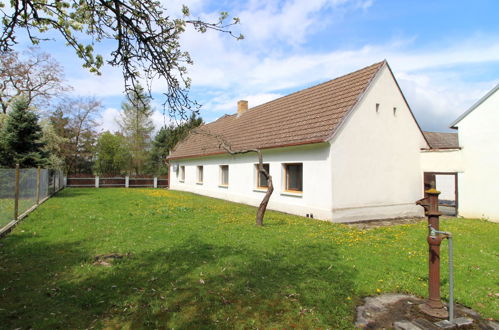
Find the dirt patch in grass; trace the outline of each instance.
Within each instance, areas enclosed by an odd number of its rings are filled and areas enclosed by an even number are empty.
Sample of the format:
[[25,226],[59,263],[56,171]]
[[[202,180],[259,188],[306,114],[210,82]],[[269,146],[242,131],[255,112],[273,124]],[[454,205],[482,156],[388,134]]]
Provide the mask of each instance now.
[[93,265],[103,266],[108,267],[112,266],[112,263],[116,260],[131,257],[131,253],[121,254],[116,253],[113,253],[109,254],[103,254],[95,256],[94,259]]

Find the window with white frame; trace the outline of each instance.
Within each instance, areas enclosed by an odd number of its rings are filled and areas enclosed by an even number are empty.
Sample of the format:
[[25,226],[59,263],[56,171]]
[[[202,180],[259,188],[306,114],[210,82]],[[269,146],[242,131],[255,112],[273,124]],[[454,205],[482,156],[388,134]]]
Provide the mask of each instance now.
[[197,166],[197,182],[198,184],[202,184],[203,182],[203,166]]
[[303,163],[290,163],[288,164],[283,164],[284,170],[284,185],[285,191],[292,192],[303,192]]
[[185,166],[180,166],[179,180],[180,182],[184,182],[185,180]]
[[220,165],[220,186],[228,186],[229,182],[229,166],[227,165]]
[[[268,181],[266,177],[259,169],[259,164],[255,164],[256,178],[256,187],[259,189],[267,189],[268,187]],[[266,173],[270,173],[269,166],[269,164],[262,164],[263,168],[268,172]]]

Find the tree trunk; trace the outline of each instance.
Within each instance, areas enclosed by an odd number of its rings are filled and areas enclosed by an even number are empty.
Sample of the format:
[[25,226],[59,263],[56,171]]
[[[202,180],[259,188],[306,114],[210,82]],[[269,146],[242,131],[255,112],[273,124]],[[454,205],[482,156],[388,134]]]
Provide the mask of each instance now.
[[256,225],[259,226],[263,226],[263,220],[269,200],[272,194],[274,189],[273,186],[272,177],[269,175],[267,179],[268,184],[268,188],[266,193],[264,197],[259,206],[256,217]]

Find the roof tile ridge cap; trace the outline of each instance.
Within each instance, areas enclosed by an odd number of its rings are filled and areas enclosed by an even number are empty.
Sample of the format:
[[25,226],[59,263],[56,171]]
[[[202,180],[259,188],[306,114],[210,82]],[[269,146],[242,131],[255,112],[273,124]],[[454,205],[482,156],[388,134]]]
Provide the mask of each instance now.
[[[301,92],[303,92],[316,87],[327,84],[345,77],[359,73],[364,70],[368,71],[367,70],[374,67],[379,66],[376,70],[376,73],[383,65],[383,64],[387,63],[386,59],[375,63],[354,71],[326,81],[308,87],[277,98],[273,100],[264,103],[250,108],[238,117],[235,119],[242,117],[246,113],[253,109],[257,109],[279,100]],[[234,116],[234,114],[229,116]],[[230,115],[225,115],[228,116]]]

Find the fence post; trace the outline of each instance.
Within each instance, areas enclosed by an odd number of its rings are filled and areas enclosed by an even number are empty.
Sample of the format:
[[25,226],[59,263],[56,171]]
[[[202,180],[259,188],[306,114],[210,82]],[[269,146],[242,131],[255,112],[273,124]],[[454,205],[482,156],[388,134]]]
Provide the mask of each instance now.
[[154,188],[157,188],[157,184],[158,180],[157,182],[157,177],[154,177]]
[[128,188],[129,188],[129,176],[126,176],[125,179],[125,187]]
[[15,195],[14,214],[14,220],[17,220],[18,218],[19,204],[19,191],[20,171],[19,164],[16,164],[15,181]]
[[40,196],[40,181],[41,169],[39,165],[37,168],[37,172],[36,189],[36,204],[39,204]]
[[67,176],[63,176],[63,186],[66,187],[67,185]]
[[52,170],[52,182],[53,190],[52,195],[55,194],[56,190],[55,183],[55,172],[56,171]]
[[99,188],[99,176],[95,176],[95,187],[98,188]]

